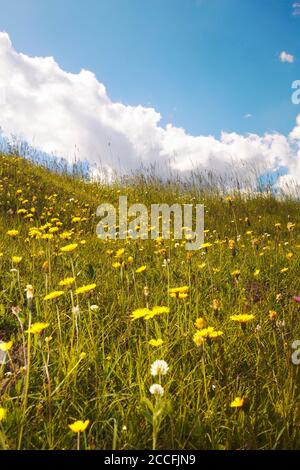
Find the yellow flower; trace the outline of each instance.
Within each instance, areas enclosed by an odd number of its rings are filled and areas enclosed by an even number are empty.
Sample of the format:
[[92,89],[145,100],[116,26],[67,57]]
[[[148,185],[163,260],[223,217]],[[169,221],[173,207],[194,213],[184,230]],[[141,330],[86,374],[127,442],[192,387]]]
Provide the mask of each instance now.
[[237,397],[234,399],[235,400],[231,402],[230,407],[233,408],[239,408],[243,407],[244,403],[244,398],[242,397]]
[[256,269],[253,274],[255,277],[259,276],[260,272],[260,269]]
[[73,235],[73,232],[71,231],[65,231],[60,234],[60,238],[64,240],[70,240]]
[[75,280],[76,279],[72,277],[68,277],[64,279],[59,282],[59,285],[62,286],[67,287],[73,284]]
[[269,319],[271,320],[275,320],[276,316],[277,316],[277,312],[273,310],[270,310],[269,313]]
[[206,323],[204,319],[205,318],[200,317],[196,319],[195,323],[195,327],[198,329],[202,329],[204,328]]
[[169,307],[163,306],[154,306],[145,317],[146,320],[153,318],[155,316],[157,316],[165,313],[169,313],[170,310]]
[[77,216],[73,217],[71,222],[73,223],[77,223],[81,221],[81,218],[79,217],[75,217]]
[[70,244],[60,248],[60,251],[65,252],[73,252],[78,246],[78,244],[76,243],[72,243],[74,244]]
[[234,278],[238,278],[240,275],[240,270],[236,269],[238,270],[235,270],[231,272],[231,276],[236,277]]
[[288,271],[290,269],[286,267],[284,269],[283,267],[280,271],[280,273],[284,273]]
[[19,231],[17,230],[12,229],[14,230],[9,230],[6,232],[8,236],[13,237],[11,238],[15,238],[19,235]]
[[139,273],[144,272],[146,269],[146,265],[145,265],[143,266],[142,266],[135,270],[137,271],[134,272]]
[[199,335],[199,332],[198,331],[194,334],[193,339],[193,340],[197,347],[202,347],[205,342],[205,338],[203,336]]
[[18,264],[22,261],[23,257],[19,256],[14,256],[12,257],[12,261],[14,264]]
[[185,299],[189,296],[188,295],[187,293],[172,293],[171,292],[170,297],[180,299]]
[[44,300],[53,300],[58,298],[64,294],[66,292],[62,291],[54,291],[48,294],[44,297]]
[[208,242],[203,244],[199,247],[202,249],[206,249],[212,246],[212,244]]
[[6,342],[1,342],[0,345],[0,350],[4,351],[5,352],[9,351],[12,347],[13,343],[13,341],[10,341]]
[[161,339],[152,339],[149,341],[149,345],[154,347],[158,347],[162,345],[163,344],[163,340]]
[[91,291],[96,288],[96,284],[89,284],[91,285],[87,285],[77,288],[75,291],[76,294],[82,294],[87,293]]
[[117,251],[115,255],[115,258],[122,258],[123,255],[125,251],[125,249],[124,248],[117,250]]
[[4,420],[6,415],[6,409],[5,409],[2,407],[0,407],[0,422]]
[[142,308],[134,310],[130,316],[132,321],[137,320],[137,319],[145,317],[147,315],[151,314],[151,310],[150,310],[147,308]]
[[80,420],[78,420],[71,424],[69,424],[69,428],[75,433],[77,433],[84,432],[88,426],[89,424],[89,420],[84,421]]
[[255,318],[255,315],[251,314],[236,314],[238,315],[234,315],[230,316],[230,319],[234,321],[238,322],[242,324],[246,324],[247,323]]
[[114,262],[112,265],[113,268],[117,269],[121,267],[123,265],[119,262]]
[[33,324],[32,324],[30,328],[26,331],[26,333],[37,334],[41,333],[41,332],[49,326],[49,323],[37,322]]

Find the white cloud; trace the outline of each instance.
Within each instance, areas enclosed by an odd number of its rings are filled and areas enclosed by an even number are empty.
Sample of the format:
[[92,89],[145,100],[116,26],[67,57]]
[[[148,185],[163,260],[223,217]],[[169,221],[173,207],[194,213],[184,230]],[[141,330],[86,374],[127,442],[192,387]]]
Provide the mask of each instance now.
[[292,63],[295,61],[295,57],[291,54],[288,53],[284,51],[282,51],[279,56],[281,62],[285,62]]
[[300,2],[296,2],[295,3],[294,2],[292,6],[293,10],[292,13],[295,17],[296,16],[300,15]]
[[278,167],[286,166],[295,174],[300,182],[299,158],[300,154],[300,116],[290,136],[272,133],[261,136],[255,134],[245,135],[222,132],[219,138],[212,136],[191,136],[184,129],[168,124],[165,128],[160,125],[161,116],[154,108],[139,106],[127,106],[111,100],[108,95],[105,86],[99,82],[93,73],[83,70],[78,74],[73,74],[63,71],[52,57],[30,57],[15,51],[7,34],[0,32],[0,89],[5,89],[5,103],[1,106],[0,125],[6,135],[19,135],[30,144],[46,152],[53,153],[73,161],[75,146],[79,151],[76,159],[87,160],[91,165],[96,164],[111,174],[115,169],[124,172],[137,169],[141,166],[156,163],[161,170],[168,169],[178,172],[187,172],[196,168],[213,171],[220,175],[233,170],[239,175],[252,177],[265,171],[275,171]]
[[248,119],[252,118],[252,114],[250,113],[248,113],[244,115],[245,120],[246,119]]

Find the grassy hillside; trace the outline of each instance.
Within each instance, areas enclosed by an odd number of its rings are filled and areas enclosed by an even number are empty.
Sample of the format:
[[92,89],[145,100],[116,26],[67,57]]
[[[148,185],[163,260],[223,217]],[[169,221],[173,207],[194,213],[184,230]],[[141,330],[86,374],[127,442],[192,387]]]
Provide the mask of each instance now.
[[[15,449],[110,449],[155,448],[162,449],[261,449],[300,448],[300,368],[292,363],[292,343],[300,337],[300,304],[293,297],[299,295],[300,249],[299,203],[291,199],[277,200],[271,195],[244,196],[237,192],[230,198],[196,186],[185,189],[178,183],[140,177],[108,186],[84,182],[78,177],[52,173],[19,157],[1,155],[0,160],[0,352],[7,357],[0,366],[0,448]],[[96,207],[105,201],[117,205],[119,195],[128,195],[129,203],[205,203],[205,247],[195,252],[186,252],[183,242],[155,240],[102,241],[96,238]],[[152,376],[150,369],[155,360],[165,360],[169,367],[165,375]],[[84,432],[78,433],[68,426],[78,420],[89,421]],[[163,386],[164,396],[150,393],[149,389],[154,382]],[[177,293],[169,290],[182,287]]]

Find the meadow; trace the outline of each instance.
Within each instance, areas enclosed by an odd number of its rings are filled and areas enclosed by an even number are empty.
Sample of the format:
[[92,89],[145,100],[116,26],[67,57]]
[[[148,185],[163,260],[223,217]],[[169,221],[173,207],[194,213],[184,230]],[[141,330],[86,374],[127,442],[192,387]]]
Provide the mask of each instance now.
[[[300,449],[300,367],[293,363],[293,342],[300,339],[300,304],[299,275],[300,269],[299,202],[293,197],[276,197],[271,192],[247,194],[237,190],[229,195],[197,185],[185,186],[176,181],[162,182],[156,178],[137,177],[108,184],[86,181],[78,175],[50,170],[18,156],[1,154],[0,162],[0,449]],[[96,207],[103,202],[118,204],[119,195],[127,195],[130,203],[205,203],[205,241],[200,250],[187,252],[184,241],[172,240],[101,240],[96,237]]]

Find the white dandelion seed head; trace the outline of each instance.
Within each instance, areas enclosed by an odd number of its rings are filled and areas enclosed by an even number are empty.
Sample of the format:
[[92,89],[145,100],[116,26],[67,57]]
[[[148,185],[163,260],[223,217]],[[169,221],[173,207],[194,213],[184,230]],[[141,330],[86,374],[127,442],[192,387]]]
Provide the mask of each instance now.
[[163,396],[164,394],[164,388],[159,384],[154,384],[150,386],[149,390],[152,395],[159,396]]
[[168,372],[169,368],[168,364],[163,360],[156,360],[151,366],[151,375],[154,376],[160,375],[164,375]]

